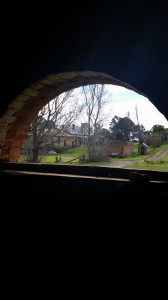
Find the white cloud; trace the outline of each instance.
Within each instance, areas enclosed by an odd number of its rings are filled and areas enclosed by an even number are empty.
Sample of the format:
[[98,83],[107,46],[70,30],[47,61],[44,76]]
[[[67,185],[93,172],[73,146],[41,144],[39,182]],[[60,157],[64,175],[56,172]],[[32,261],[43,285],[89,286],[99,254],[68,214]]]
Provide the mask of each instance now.
[[[108,89],[110,97],[109,103],[106,106],[105,111],[109,116],[105,123],[104,122],[104,127],[109,128],[110,122],[115,115],[119,117],[125,117],[129,111],[130,117],[135,124],[137,124],[135,107],[137,106],[138,112],[139,123],[143,125],[146,130],[150,130],[156,124],[165,126],[165,128],[168,128],[168,121],[159,111],[149,100],[149,99],[133,91],[120,86],[114,85],[105,85]],[[77,97],[80,102],[81,99],[80,88],[75,89]],[[86,122],[82,117],[77,123]]]
[[[144,125],[144,126],[146,130],[150,130],[151,129],[153,125],[157,124],[165,126],[165,128],[168,128],[168,122],[164,115],[160,113],[158,109],[149,101],[149,99],[132,91],[119,86],[110,85],[109,88],[111,95],[112,93],[111,101],[106,108],[108,112],[110,108],[111,110],[112,116],[111,114],[110,120],[116,115],[120,117],[124,117],[128,112],[130,113],[130,117],[135,124],[137,123],[136,116],[136,112],[135,108],[137,105],[138,111],[139,123]],[[107,128],[109,125],[108,120],[105,124]]]

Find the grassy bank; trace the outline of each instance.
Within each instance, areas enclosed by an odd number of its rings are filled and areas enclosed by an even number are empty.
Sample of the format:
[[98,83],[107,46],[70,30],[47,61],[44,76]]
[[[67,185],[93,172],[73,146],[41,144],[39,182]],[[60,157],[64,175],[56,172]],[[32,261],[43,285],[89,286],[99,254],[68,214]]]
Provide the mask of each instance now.
[[151,161],[137,162],[129,165],[124,168],[131,169],[136,169],[147,170],[160,171],[167,172],[168,170],[168,161],[161,160],[157,161]]
[[[52,155],[40,156],[40,163],[55,164],[57,163],[62,164],[68,164],[89,165],[94,166],[109,165],[113,163],[114,162],[126,161],[128,160],[133,162],[134,163],[122,168],[141,169],[151,170],[164,171],[168,171],[168,155],[167,155],[162,159],[158,161],[147,161],[145,160],[162,149],[168,146],[167,144],[165,144],[155,148],[149,147],[148,150],[148,154],[146,155],[139,155],[138,152],[138,143],[134,143],[134,148],[133,155],[122,158],[110,158],[106,161],[94,162],[80,162],[79,157],[83,155],[87,158],[87,148],[83,146],[81,147],[77,147],[66,150],[56,154],[57,155]],[[22,156],[19,158],[19,162],[24,162],[24,158]],[[68,162],[73,159],[76,159],[71,162]],[[141,160],[143,161],[135,162],[137,160]]]

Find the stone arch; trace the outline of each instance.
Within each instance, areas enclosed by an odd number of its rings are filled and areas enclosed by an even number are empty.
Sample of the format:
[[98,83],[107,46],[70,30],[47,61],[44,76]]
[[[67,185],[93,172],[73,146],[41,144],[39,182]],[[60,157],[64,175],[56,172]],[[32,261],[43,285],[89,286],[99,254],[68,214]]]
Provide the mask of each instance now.
[[81,71],[77,72],[68,72],[49,75],[44,78],[39,80],[28,87],[24,90],[11,102],[3,116],[0,119],[0,150],[1,148],[0,157],[1,161],[13,162],[17,162],[20,152],[21,147],[23,143],[25,135],[25,130],[30,124],[33,119],[40,109],[55,97],[62,93],[67,91],[71,89],[90,84],[113,84],[121,86],[134,91],[140,94],[142,94],[134,88],[126,83],[120,81],[107,74],[98,72],[86,71]]

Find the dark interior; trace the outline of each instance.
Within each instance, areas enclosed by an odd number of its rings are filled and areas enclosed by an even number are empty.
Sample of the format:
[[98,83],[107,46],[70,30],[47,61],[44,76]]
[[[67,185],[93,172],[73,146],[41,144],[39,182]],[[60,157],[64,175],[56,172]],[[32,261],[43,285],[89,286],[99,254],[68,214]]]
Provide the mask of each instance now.
[[[109,2],[105,5],[96,3],[96,5],[83,3],[79,7],[76,3],[59,4],[59,8],[50,7],[41,3],[38,7],[32,6],[15,8],[14,14],[12,4],[9,11],[4,8],[5,22],[1,20],[1,87],[0,118],[4,116],[12,100],[31,84],[51,74],[66,72],[90,71],[108,74],[120,81],[131,86],[140,93],[145,95],[168,120],[168,108],[167,101],[168,97],[167,80],[168,61],[167,57],[168,51],[168,22],[166,6],[162,5],[139,2],[139,4],[117,1]],[[132,170],[112,169],[100,167],[47,166],[30,164],[21,166],[20,164],[1,161],[0,166],[1,197],[6,208],[26,211],[54,209],[58,212],[79,213],[113,214],[113,210],[124,213],[133,212],[149,215],[153,212],[158,215],[167,212],[168,188],[168,172],[152,172],[139,171],[139,176],[137,180],[132,179]],[[146,178],[148,173],[150,180]]]

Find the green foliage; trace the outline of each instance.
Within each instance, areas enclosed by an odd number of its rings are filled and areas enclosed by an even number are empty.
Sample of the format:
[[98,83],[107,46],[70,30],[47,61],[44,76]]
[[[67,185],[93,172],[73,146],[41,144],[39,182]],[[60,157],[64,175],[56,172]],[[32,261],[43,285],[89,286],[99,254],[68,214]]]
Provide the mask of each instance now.
[[[138,143],[134,143],[134,153],[132,156],[128,156],[124,158],[118,158],[102,157],[100,154],[100,157],[97,157],[97,160],[93,162],[89,162],[88,163],[86,154],[87,152],[87,148],[82,146],[83,147],[77,147],[66,150],[61,153],[57,155],[58,159],[59,160],[61,156],[61,161],[58,161],[57,163],[61,164],[65,164],[70,160],[77,157],[84,155],[85,155],[85,159],[77,159],[72,162],[72,164],[85,165],[95,166],[108,165],[116,161],[117,162],[131,160],[133,164],[127,165],[125,168],[124,166],[121,168],[142,169],[150,170],[163,171],[168,171],[168,155],[167,155],[162,159],[158,161],[146,161],[146,158],[148,158],[162,149],[168,146],[167,145],[167,144],[162,145],[156,148],[149,147],[149,154],[147,155],[143,155],[143,156],[138,154]],[[50,155],[48,156],[40,156],[40,162],[43,163],[56,164],[56,155]],[[19,161],[20,162],[25,162],[23,156],[20,156]],[[142,160],[138,162],[133,162],[136,160]]]
[[162,125],[157,125],[157,124],[153,126],[152,129],[153,133],[157,133],[164,134],[165,130],[165,127]]
[[143,135],[143,140],[148,146],[152,146],[154,148],[159,146],[164,143],[165,139],[164,135],[162,134],[154,133],[156,134],[147,135]]
[[111,139],[117,141],[129,141],[130,139],[130,135],[134,132],[135,126],[134,122],[128,117],[120,118],[122,117],[115,116],[112,120],[110,124]]

